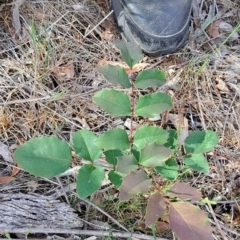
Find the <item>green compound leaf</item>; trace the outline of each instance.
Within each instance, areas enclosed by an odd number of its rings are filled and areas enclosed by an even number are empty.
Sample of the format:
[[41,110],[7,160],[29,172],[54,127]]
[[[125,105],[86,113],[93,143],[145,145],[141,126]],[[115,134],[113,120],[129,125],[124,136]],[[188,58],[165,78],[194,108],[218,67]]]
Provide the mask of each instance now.
[[121,51],[121,55],[123,59],[127,64],[130,68],[131,68],[142,59],[143,56],[141,48],[137,45],[133,43],[129,42],[125,42],[115,39],[113,42],[116,47]]
[[115,66],[108,64],[109,65],[98,67],[97,69],[109,82],[116,85],[118,84],[125,88],[130,88],[131,86],[131,84],[127,74],[126,73],[125,69],[119,66]]
[[18,165],[26,171],[36,176],[45,177],[52,177],[57,175],[67,170],[70,166],[72,157],[71,153],[71,149],[67,142],[59,139],[55,137],[38,137],[40,138],[35,138],[25,143],[15,150],[14,154],[14,158]]
[[130,143],[128,137],[128,135],[126,131],[122,129],[117,128],[108,131],[102,134],[95,140],[95,144],[99,147],[105,150],[105,151],[110,150],[117,149],[123,151],[130,148]]
[[163,166],[161,166],[155,167],[156,170],[159,174],[167,179],[172,181],[176,179],[178,175],[178,172],[179,168],[175,160],[171,159],[170,159],[166,161]]
[[136,79],[136,85],[138,88],[145,89],[149,87],[159,87],[165,84],[166,82],[166,77],[165,73],[157,69],[147,69],[149,70],[144,70],[140,73]]
[[129,116],[131,113],[131,104],[128,96],[126,93],[112,89],[104,89],[99,91],[94,94],[93,99],[94,103],[108,113],[115,117],[124,116]]
[[206,130],[202,131],[197,131],[192,133],[185,139],[184,146],[186,152],[189,153],[193,153],[198,154],[207,152],[211,150],[217,145],[219,138],[216,132],[214,132],[210,130]]
[[169,149],[164,146],[153,143],[154,144],[147,145],[142,149],[139,162],[142,166],[151,167],[156,167],[164,165],[165,162],[170,158],[172,154],[172,150]]
[[123,179],[123,177],[126,175],[113,170],[111,170],[108,175],[108,179],[112,182],[110,183],[113,183],[117,189],[121,186]]
[[151,180],[143,170],[134,170],[136,171],[132,171],[130,174],[123,178],[123,181],[121,186],[119,190],[120,193],[119,198],[120,201],[126,201],[135,196],[136,194],[141,193],[145,193],[150,189],[151,185]]
[[102,150],[95,145],[94,142],[97,138],[91,131],[85,130],[79,130],[73,134],[72,141],[73,139],[73,146],[75,151],[77,155],[84,159],[92,162],[96,160],[101,156],[102,152]]
[[171,108],[172,106],[172,100],[170,96],[164,93],[156,92],[158,93],[149,94],[140,97],[137,103],[136,109],[136,113],[138,116],[149,117],[147,118],[152,118],[161,113]]
[[116,167],[116,171],[117,171],[126,175],[130,173],[128,172],[138,169],[138,162],[136,158],[135,159],[134,155],[124,155],[119,157],[118,158],[118,162]]
[[155,142],[158,144],[163,144],[167,142],[169,135],[169,133],[161,128],[153,126],[141,126],[136,132],[134,136],[134,140],[133,144],[135,145],[137,149],[141,150],[146,144],[150,144],[154,142]]
[[105,177],[105,172],[102,166],[95,166],[87,164],[84,164],[80,169],[77,178],[77,187],[76,187],[78,195],[82,198],[85,198],[89,196],[99,189]]
[[109,150],[104,152],[105,157],[107,162],[114,165],[115,167],[117,164],[117,157],[119,157],[123,155],[122,151],[115,149],[111,150]]
[[209,166],[208,162],[202,154],[191,154],[193,155],[185,156],[183,160],[186,165],[192,169],[200,172],[207,173],[209,172]]

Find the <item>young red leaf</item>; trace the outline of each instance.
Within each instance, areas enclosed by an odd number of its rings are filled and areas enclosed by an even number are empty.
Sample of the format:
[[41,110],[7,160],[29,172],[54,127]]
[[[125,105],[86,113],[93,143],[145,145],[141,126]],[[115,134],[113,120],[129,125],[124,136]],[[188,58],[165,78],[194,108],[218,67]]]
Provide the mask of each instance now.
[[163,215],[166,209],[166,205],[162,196],[159,192],[155,192],[157,193],[152,194],[149,199],[148,201],[145,218],[145,222],[146,226],[148,226],[154,224],[155,224],[159,217]]
[[182,240],[213,240],[212,231],[210,224],[210,222],[206,215],[204,211],[200,210],[198,207],[191,204],[187,202],[173,202],[175,203],[171,203],[170,207],[169,216],[170,226],[177,236],[179,238]]
[[124,178],[121,186],[119,190],[121,192],[120,193],[119,197],[120,201],[126,201],[133,197],[138,193],[146,193],[149,189],[151,185],[151,179],[149,179],[146,173],[142,170],[135,170],[137,171],[132,171],[130,174],[125,177]]
[[198,189],[191,187],[189,183],[186,183],[176,182],[170,189],[167,193],[167,195],[171,197],[175,197],[179,198],[183,200],[187,200],[198,201],[202,198],[201,192]]

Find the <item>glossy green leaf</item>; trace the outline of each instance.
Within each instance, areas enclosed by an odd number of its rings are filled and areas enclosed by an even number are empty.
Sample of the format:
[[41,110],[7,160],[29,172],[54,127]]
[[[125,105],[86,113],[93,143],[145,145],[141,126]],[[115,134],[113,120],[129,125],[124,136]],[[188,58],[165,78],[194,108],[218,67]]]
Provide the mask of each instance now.
[[123,181],[121,186],[119,190],[120,194],[119,195],[119,200],[122,201],[126,201],[133,197],[137,194],[140,193],[144,193],[148,192],[151,186],[151,180],[143,170],[134,170],[136,171],[132,171],[130,174],[123,178]]
[[16,149],[13,155],[15,160],[21,168],[30,173],[36,176],[45,177],[52,177],[64,172],[70,167],[72,157],[71,153],[71,149],[67,142],[59,139],[55,137],[39,137],[28,141]]
[[169,149],[164,146],[153,143],[154,144],[147,145],[142,149],[139,162],[142,166],[152,167],[156,167],[164,165],[165,162],[170,158],[172,154],[172,150]]
[[175,160],[171,159],[167,160],[162,166],[159,166],[155,167],[156,171],[160,174],[165,178],[172,181],[176,179],[178,175],[178,169],[179,169],[177,164]]
[[132,153],[137,161],[139,162],[140,156],[140,151],[136,149],[137,148],[133,145],[132,149],[131,150]]
[[216,132],[209,130],[205,130],[203,131],[197,131],[192,133],[185,139],[184,146],[186,152],[189,153],[193,153],[198,154],[207,152],[211,150],[217,145],[219,138]]
[[86,160],[92,161],[92,162],[96,160],[101,156],[102,152],[102,150],[95,145],[94,142],[97,138],[91,131],[87,130],[80,130],[76,132],[75,132],[72,137],[73,143],[73,147],[77,155]]
[[146,144],[150,144],[154,142],[158,144],[162,144],[166,143],[169,136],[169,133],[161,128],[153,126],[149,126],[147,125],[139,128],[134,135],[134,139],[133,143],[136,147],[137,149],[141,150]]
[[113,183],[117,189],[121,186],[123,179],[123,177],[126,175],[113,170],[111,170],[108,175],[108,179],[112,182],[110,183]]
[[172,100],[170,96],[164,93],[156,92],[158,93],[149,94],[140,97],[137,103],[136,108],[136,113],[139,117],[140,116],[151,118],[155,117],[158,114],[170,109],[172,106]]
[[87,164],[84,164],[80,169],[77,178],[77,185],[76,189],[78,194],[81,198],[85,198],[89,196],[99,189],[105,177],[105,172],[102,166],[95,166]]
[[118,84],[125,88],[130,88],[131,86],[131,84],[127,74],[126,73],[125,69],[119,66],[115,66],[108,64],[109,65],[102,66],[97,68],[98,71],[111,83],[116,85]]
[[111,150],[109,150],[104,152],[105,158],[106,156],[106,161],[109,163],[115,165],[113,166],[117,165],[117,157],[121,156],[123,155],[122,151],[115,149]]
[[134,170],[138,169],[138,162],[134,156],[135,155],[125,155],[118,157],[118,162],[116,167],[116,171],[121,172],[119,173],[129,174],[129,172]]
[[165,73],[157,69],[146,69],[148,70],[144,70],[140,73],[136,79],[136,87],[143,89],[145,89],[149,87],[159,87],[165,84],[166,82],[166,77]]
[[178,135],[177,130],[173,129],[170,129],[166,131],[170,134],[169,135],[167,142],[163,145],[166,147],[171,149],[175,149],[178,143]]
[[142,59],[143,56],[141,48],[136,44],[129,42],[125,42],[115,39],[114,42],[115,46],[120,50],[121,54],[121,55],[123,59],[127,64],[130,68],[131,68]]
[[93,99],[94,103],[108,113],[115,117],[122,116],[129,116],[131,113],[131,104],[128,96],[126,93],[112,89],[104,89],[99,91],[94,94]]
[[205,173],[208,173],[209,171],[209,165],[207,159],[201,154],[190,154],[192,155],[185,156],[183,159],[184,163],[190,168],[197,171]]
[[130,148],[130,143],[128,137],[128,135],[126,131],[122,129],[117,128],[108,131],[102,134],[96,139],[95,144],[99,147],[105,150],[105,151],[110,150],[117,149],[123,151]]

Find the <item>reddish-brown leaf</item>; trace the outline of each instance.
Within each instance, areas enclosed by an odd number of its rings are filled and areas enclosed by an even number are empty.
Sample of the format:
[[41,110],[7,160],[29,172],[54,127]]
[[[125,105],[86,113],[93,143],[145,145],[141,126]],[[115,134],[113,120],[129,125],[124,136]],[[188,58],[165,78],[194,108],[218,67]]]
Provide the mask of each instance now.
[[103,32],[102,32],[100,36],[102,36],[100,37],[106,40],[111,40],[114,35],[113,33],[110,32],[112,31],[106,30]]
[[175,203],[171,203],[170,207],[169,216],[170,226],[177,236],[179,238],[182,240],[213,240],[212,231],[210,224],[210,222],[206,215],[204,211],[200,210],[198,207],[191,204],[187,202],[173,202]]
[[152,194],[149,199],[148,201],[145,218],[145,222],[146,226],[148,226],[154,224],[155,224],[159,217],[163,215],[164,214],[166,209],[166,205],[162,196],[159,192],[155,192],[157,193]]
[[170,189],[167,193],[167,195],[171,197],[175,197],[179,198],[183,200],[188,200],[197,201],[201,199],[202,197],[201,193],[198,189],[191,187],[189,183],[186,183],[176,182]]
[[0,184],[3,183],[9,182],[15,180],[15,178],[10,176],[0,176]]
[[11,176],[0,176],[0,184],[3,183],[5,183],[15,180],[15,177],[14,177],[20,170],[20,168],[13,166],[12,168],[12,172]]
[[62,82],[69,80],[73,78],[75,73],[74,66],[73,64],[67,64],[69,65],[57,66],[52,67],[52,72],[53,72],[55,76],[57,81]]
[[107,0],[96,0],[97,4],[102,7],[106,8],[107,6]]
[[21,169],[18,167],[13,166],[12,169],[12,174],[11,175],[12,177],[18,174],[18,173]]
[[162,234],[163,233],[170,228],[169,223],[162,221],[157,221],[155,226],[156,228],[157,233]]
[[138,72],[142,70],[146,67],[149,66],[149,63],[139,63],[135,64],[133,68],[131,70],[129,67],[126,63],[122,62],[118,62],[102,60],[98,62],[98,66],[103,66],[109,64],[115,66],[119,66],[124,68],[127,74]]
[[151,180],[143,170],[135,170],[137,171],[132,171],[130,174],[125,177],[124,178],[121,186],[119,190],[120,193],[119,196],[120,201],[126,201],[133,197],[138,193],[146,193],[149,189],[151,185]]
[[208,35],[213,38],[215,38],[219,36],[220,35],[219,30],[219,25],[221,22],[221,20],[217,19],[219,20],[216,20],[209,25],[206,30]]

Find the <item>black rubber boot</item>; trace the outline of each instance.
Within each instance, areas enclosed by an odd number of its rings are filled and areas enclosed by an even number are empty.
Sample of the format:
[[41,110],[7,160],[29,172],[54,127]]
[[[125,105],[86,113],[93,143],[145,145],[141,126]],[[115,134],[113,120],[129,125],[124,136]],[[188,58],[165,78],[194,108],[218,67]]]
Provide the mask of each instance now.
[[114,10],[114,15],[120,30],[128,41],[137,43],[145,52],[155,54],[168,54],[173,52],[180,48],[185,43],[189,30],[189,22],[192,4],[192,0],[111,0],[112,9]]

